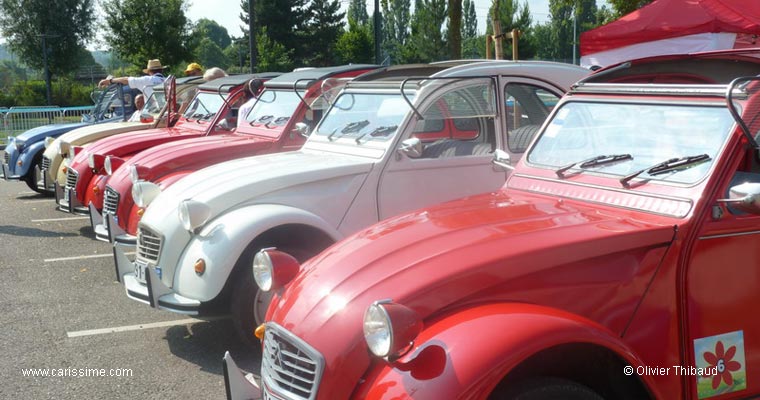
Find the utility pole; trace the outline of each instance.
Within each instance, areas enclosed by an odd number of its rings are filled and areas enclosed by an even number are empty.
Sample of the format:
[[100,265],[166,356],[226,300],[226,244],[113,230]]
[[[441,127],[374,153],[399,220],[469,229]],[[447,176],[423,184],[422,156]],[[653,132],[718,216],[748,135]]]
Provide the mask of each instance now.
[[251,62],[250,67],[250,72],[254,74],[257,59],[256,54],[255,40],[254,19],[254,0],[248,0],[249,22],[249,50]]
[[381,62],[380,46],[381,30],[380,14],[379,7],[380,7],[379,0],[374,0],[374,11],[373,15],[374,23],[374,31],[375,63],[379,65]]
[[577,4],[576,2],[573,6],[573,64],[576,65],[576,48],[577,42],[576,38],[577,36],[576,32],[577,20]]

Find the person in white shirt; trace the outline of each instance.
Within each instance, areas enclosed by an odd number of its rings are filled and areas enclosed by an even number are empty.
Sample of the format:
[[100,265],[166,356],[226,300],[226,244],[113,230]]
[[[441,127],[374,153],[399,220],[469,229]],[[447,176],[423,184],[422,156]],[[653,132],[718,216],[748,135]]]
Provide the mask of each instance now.
[[136,110],[129,119],[128,122],[141,122],[141,116],[142,110],[145,105],[145,97],[141,94],[135,96],[134,102]]
[[99,82],[99,87],[105,87],[111,84],[116,83],[129,86],[131,88],[140,90],[143,94],[145,98],[149,98],[153,92],[152,86],[160,84],[166,79],[163,74],[163,70],[167,67],[161,65],[160,59],[153,59],[148,61],[147,67],[142,71],[148,75],[139,77],[126,77],[110,78],[104,79]]

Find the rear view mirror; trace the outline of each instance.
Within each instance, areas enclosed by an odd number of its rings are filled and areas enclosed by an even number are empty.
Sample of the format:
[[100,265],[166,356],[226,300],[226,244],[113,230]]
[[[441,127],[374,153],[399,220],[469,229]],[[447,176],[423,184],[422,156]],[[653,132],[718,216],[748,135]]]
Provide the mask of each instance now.
[[505,169],[511,171],[515,169],[515,167],[511,165],[511,158],[509,154],[505,151],[500,149],[495,149],[494,154],[492,161],[493,164]]
[[415,159],[421,157],[423,149],[422,141],[418,138],[410,138],[401,142],[401,144],[398,150],[403,154],[405,154],[407,157]]
[[753,214],[760,214],[760,183],[744,183],[729,188],[729,199],[719,199],[718,202],[726,203],[742,211]]
[[297,133],[302,136],[306,138],[308,138],[310,134],[310,129],[308,124],[301,122],[297,122],[294,127],[293,132]]

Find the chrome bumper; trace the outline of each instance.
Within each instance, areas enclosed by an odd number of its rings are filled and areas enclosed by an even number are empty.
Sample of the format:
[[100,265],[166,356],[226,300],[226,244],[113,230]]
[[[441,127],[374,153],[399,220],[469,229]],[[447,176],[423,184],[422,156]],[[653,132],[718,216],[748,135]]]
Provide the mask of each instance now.
[[228,400],[239,400],[248,399],[259,400],[263,399],[263,395],[262,391],[252,374],[244,374],[235,363],[228,351],[223,358],[223,368],[226,394]]
[[58,205],[57,209],[64,212],[82,215],[87,215],[89,211],[88,207],[86,207],[77,199],[75,189],[67,189],[61,186],[58,182],[54,182],[54,186],[55,200]]
[[12,175],[8,164],[3,163],[1,168],[2,178],[7,181],[10,180],[19,180],[21,176],[17,175]]
[[126,255],[125,249],[135,248],[118,242],[113,243],[113,255],[116,268],[117,280],[124,284],[127,296],[136,301],[161,309],[185,315],[198,315],[201,302],[181,296],[165,285],[157,274],[154,268],[146,267],[146,283],[140,282],[137,278],[135,272],[135,264]]
[[40,169],[39,165],[35,166],[35,171],[37,178],[37,189],[44,191],[55,191],[55,186],[53,182],[50,182],[47,169]]

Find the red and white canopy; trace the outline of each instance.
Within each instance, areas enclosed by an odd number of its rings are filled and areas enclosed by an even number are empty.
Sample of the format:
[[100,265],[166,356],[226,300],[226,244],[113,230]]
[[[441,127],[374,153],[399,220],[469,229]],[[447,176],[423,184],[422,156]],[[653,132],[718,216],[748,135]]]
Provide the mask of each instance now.
[[754,0],[655,0],[647,6],[628,14],[613,22],[581,34],[580,41],[581,65],[587,67],[594,65],[605,66],[627,60],[651,56],[748,47],[760,46],[760,1]]

